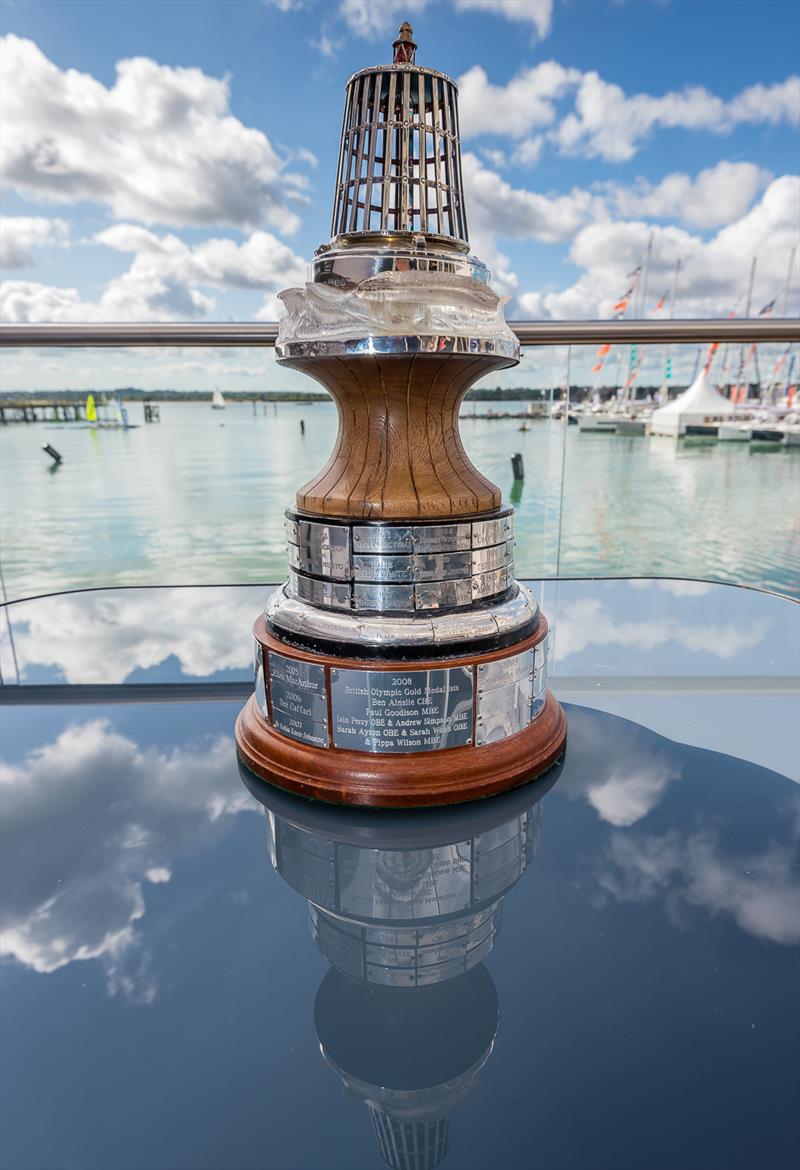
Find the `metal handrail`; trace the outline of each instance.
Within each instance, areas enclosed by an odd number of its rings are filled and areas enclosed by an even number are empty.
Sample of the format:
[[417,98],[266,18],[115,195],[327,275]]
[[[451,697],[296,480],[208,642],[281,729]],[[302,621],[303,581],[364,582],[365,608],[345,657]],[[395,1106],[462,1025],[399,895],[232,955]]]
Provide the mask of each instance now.
[[[514,321],[508,322],[523,346],[583,345],[628,343],[633,344],[689,344],[708,341],[727,342],[800,342],[800,321],[796,319],[717,319],[709,318],[664,320]],[[9,324],[0,326],[0,347],[126,347],[130,346],[235,347],[273,347],[279,330],[277,323],[205,323],[37,324]]]

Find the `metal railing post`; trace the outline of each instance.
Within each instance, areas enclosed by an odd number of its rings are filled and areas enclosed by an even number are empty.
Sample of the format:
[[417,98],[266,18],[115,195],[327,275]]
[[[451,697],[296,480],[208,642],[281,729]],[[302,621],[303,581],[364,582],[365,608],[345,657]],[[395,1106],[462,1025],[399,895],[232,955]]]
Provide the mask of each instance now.
[[[800,342],[800,322],[796,319],[708,319],[558,321],[509,321],[523,346],[619,344],[694,344],[708,341],[727,342]],[[274,347],[278,331],[278,323],[194,323],[45,324],[0,324],[0,346],[8,348],[33,347],[149,347],[158,346],[205,347]]]

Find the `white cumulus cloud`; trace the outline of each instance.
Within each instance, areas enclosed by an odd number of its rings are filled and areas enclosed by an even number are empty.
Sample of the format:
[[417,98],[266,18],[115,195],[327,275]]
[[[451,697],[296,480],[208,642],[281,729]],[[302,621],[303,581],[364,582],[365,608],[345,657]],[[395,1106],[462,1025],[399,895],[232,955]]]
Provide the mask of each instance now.
[[768,622],[755,620],[749,627],[730,624],[690,625],[671,616],[643,621],[620,619],[612,615],[597,598],[566,604],[559,613],[558,632],[558,649],[560,661],[581,652],[590,646],[617,645],[648,651],[670,643],[683,647],[687,652],[713,654],[723,661],[759,645],[767,631]]
[[262,587],[254,587],[250,590],[222,587],[214,590],[187,588],[164,591],[164,605],[155,612],[148,590],[126,589],[107,593],[63,594],[45,598],[33,604],[19,603],[18,651],[20,662],[55,667],[69,684],[123,683],[133,671],[154,667],[174,655],[186,677],[204,677],[219,670],[248,668],[252,660],[252,642],[246,632],[250,627],[253,613],[264,602]]
[[681,128],[689,130],[703,130],[717,134],[729,133],[739,123],[774,124],[781,122],[796,124],[800,121],[800,78],[794,77],[773,85],[752,87],[726,102],[699,85],[657,96],[645,94],[627,95],[619,85],[606,81],[592,70],[582,76],[575,98],[575,107],[551,134],[562,154],[579,154],[615,162],[630,160],[655,128]]
[[479,10],[495,14],[516,22],[529,23],[535,28],[539,38],[547,37],[551,27],[553,8],[553,0],[454,0],[456,9],[460,11]]
[[268,294],[270,310],[275,292],[306,280],[306,264],[286,245],[269,232],[255,231],[241,244],[229,238],[215,238],[191,246],[173,234],[159,235],[140,225],[121,222],[96,234],[94,242],[134,256],[128,270],[108,283],[97,302],[85,302],[75,288],[57,288],[27,281],[6,281],[0,289],[0,316],[7,322],[166,320],[183,320],[207,317],[216,303],[203,289],[208,287],[259,290]]
[[50,743],[36,749],[21,763],[2,767],[3,827],[0,954],[45,975],[75,961],[98,960],[104,965],[109,993],[122,993],[140,1004],[152,1002],[158,988],[137,928],[147,909],[143,885],[169,881],[173,859],[183,848],[195,847],[231,815],[256,808],[237,780],[233,740],[227,735],[164,752],[154,747],[143,748],[102,719],[71,724]]
[[[785,285],[787,259],[797,240],[797,227],[800,222],[800,178],[788,175],[774,179],[751,209],[707,240],[675,225],[654,225],[640,219],[588,224],[579,231],[570,247],[569,258],[583,272],[573,284],[558,292],[524,291],[518,297],[522,311],[530,315],[573,319],[610,316],[616,299],[625,287],[626,275],[640,263],[651,236],[653,241],[649,288],[656,296],[670,287],[675,261],[681,260],[677,315],[689,317],[725,316],[733,309],[738,294],[746,288],[752,259],[758,257],[754,296],[754,310],[779,294]],[[789,313],[797,310],[796,300],[789,305]]]
[[[462,133],[465,138],[484,134],[522,138],[537,128],[550,127],[548,138],[562,154],[602,158],[613,163],[630,160],[657,128],[679,128],[725,134],[741,124],[766,125],[800,124],[800,77],[794,76],[774,84],[750,86],[727,102],[698,85],[660,95],[627,94],[622,87],[601,77],[596,71],[583,72],[549,61],[523,69],[503,85],[493,84],[482,66],[472,66],[459,80]],[[565,111],[561,105],[568,98],[573,107]]]
[[556,101],[576,87],[582,77],[579,70],[565,67],[554,61],[547,61],[522,71],[505,85],[492,85],[483,66],[475,65],[459,78],[459,106],[461,131],[464,138],[482,134],[507,135],[513,138],[522,138],[533,129],[553,125],[557,116]]
[[31,267],[35,265],[33,249],[47,246],[62,247],[68,246],[69,238],[69,225],[63,220],[43,217],[15,216],[0,216],[0,267],[5,269]]
[[337,12],[353,33],[365,38],[370,38],[396,30],[400,23],[426,8],[427,0],[341,0]]
[[673,832],[659,836],[614,834],[605,861],[598,874],[598,882],[606,892],[622,902],[648,903],[657,898],[681,900],[715,914],[729,915],[747,933],[775,944],[794,945],[800,940],[800,913],[793,871],[797,856],[793,847],[774,843],[759,853],[742,856],[723,853],[714,834],[701,831],[683,839]]
[[0,95],[0,169],[4,183],[26,196],[63,203],[86,200],[108,206],[117,217],[176,226],[230,224],[246,228],[266,226],[290,233],[300,225],[296,207],[304,200],[305,177],[289,171],[263,131],[245,126],[230,110],[229,81],[208,76],[197,68],[172,68],[143,57],[118,62],[116,82],[110,89],[86,72],[60,69],[31,41],[10,34],[2,39],[3,68]]
[[713,167],[702,170],[695,177],[679,172],[669,174],[655,184],[640,178],[630,187],[609,184],[605,189],[615,213],[623,218],[639,217],[671,219],[706,229],[731,223],[743,216],[759,193],[771,181],[770,173],[752,163],[721,161]]

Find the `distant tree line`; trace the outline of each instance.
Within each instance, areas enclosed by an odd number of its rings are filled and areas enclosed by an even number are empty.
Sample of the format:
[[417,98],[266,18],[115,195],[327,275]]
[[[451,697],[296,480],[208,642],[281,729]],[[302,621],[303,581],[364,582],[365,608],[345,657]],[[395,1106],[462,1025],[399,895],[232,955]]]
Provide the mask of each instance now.
[[[113,389],[92,391],[98,401],[115,398],[121,401],[184,402],[211,402],[212,392],[207,390],[142,389],[137,387],[121,387]],[[330,401],[330,396],[324,391],[301,392],[295,391],[281,391],[223,390],[226,400],[230,402],[290,402],[309,403],[319,401]],[[521,401],[548,402],[552,392],[547,388],[505,387],[475,387],[465,395],[468,401]],[[84,388],[55,390],[3,391],[18,397],[24,394],[57,402],[83,401],[88,393]],[[595,387],[571,384],[569,392],[570,402],[577,404],[595,394]],[[635,393],[637,399],[655,398],[661,387],[653,386],[637,386]],[[608,401],[616,396],[617,388],[612,385],[596,388],[600,401]],[[750,383],[748,397],[757,397],[759,392],[758,383]],[[557,401],[563,395],[563,387],[557,387],[552,395]],[[687,387],[674,385],[669,391],[673,396]]]

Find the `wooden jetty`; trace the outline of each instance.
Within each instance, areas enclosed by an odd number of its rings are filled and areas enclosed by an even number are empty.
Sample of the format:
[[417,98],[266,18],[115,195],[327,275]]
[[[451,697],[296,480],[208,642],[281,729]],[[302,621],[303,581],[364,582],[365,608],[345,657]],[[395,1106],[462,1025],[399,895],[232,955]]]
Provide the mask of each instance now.
[[56,399],[33,398],[29,396],[15,398],[8,396],[0,396],[0,425],[15,422],[33,423],[38,422],[80,421],[85,419],[85,402]]

